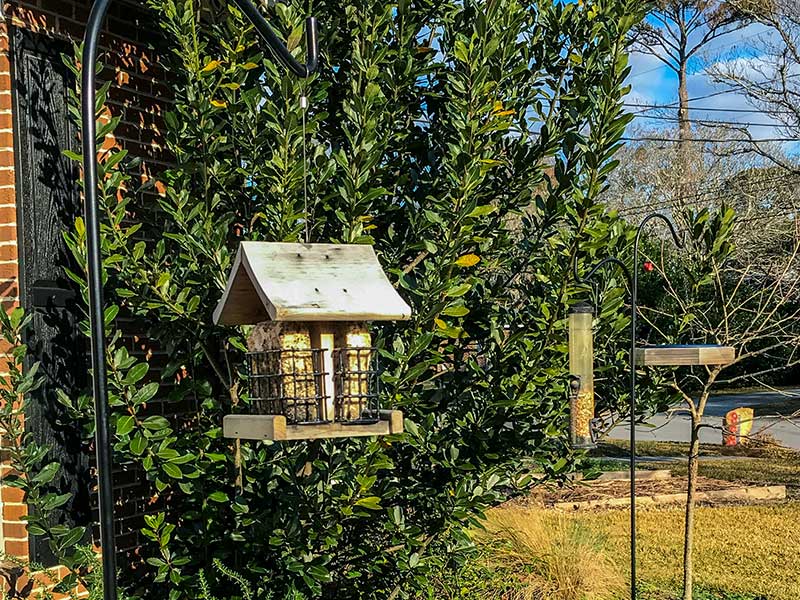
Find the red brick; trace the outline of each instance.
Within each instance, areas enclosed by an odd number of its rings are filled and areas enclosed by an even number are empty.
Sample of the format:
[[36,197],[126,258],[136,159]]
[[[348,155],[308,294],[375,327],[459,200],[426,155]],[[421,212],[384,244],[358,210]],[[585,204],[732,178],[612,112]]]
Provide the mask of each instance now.
[[12,556],[19,557],[23,557],[27,558],[29,551],[29,547],[27,541],[6,540],[4,545],[6,553]]
[[[0,483],[4,479],[11,477],[18,478],[24,476],[14,469],[12,467],[9,463],[9,458],[7,455],[8,450],[3,450],[2,454],[3,458],[2,466],[0,466]],[[22,405],[19,402],[15,401],[15,408]],[[14,504],[8,502],[7,506],[13,506]],[[20,425],[24,424],[20,417]],[[4,442],[8,445],[8,439]],[[3,517],[4,520],[10,520],[4,517]]]
[[0,224],[0,242],[6,241],[17,240],[17,229],[14,224],[8,225],[4,224]]
[[7,504],[14,503],[23,503],[24,499],[24,494],[22,490],[18,488],[4,485],[0,481],[0,497],[2,498],[2,502]]
[[0,148],[0,167],[11,167],[15,166],[14,157],[14,153],[13,148]]
[[21,504],[3,504],[3,521],[20,522],[22,517],[27,515],[27,505]]
[[57,15],[33,9],[23,7],[15,6],[11,13],[15,25],[28,28],[34,31],[47,30],[55,30],[57,26]]
[[15,188],[12,186],[7,186],[0,189],[0,205],[13,205],[0,208],[0,211],[9,210],[9,209],[15,212],[12,218],[4,221],[2,216],[0,216],[0,224],[16,223],[16,212],[13,206],[16,202],[16,197]]
[[25,523],[20,522],[18,523],[3,523],[2,528],[3,538],[6,539],[12,538],[17,539],[27,539],[28,535]]
[[9,298],[15,298],[19,297],[19,290],[16,281],[0,281],[0,297]]
[[16,260],[18,257],[18,253],[16,244],[12,245],[6,245],[0,246],[0,261],[7,261]]
[[14,263],[9,263],[5,264],[0,264],[0,279],[7,279],[14,278],[18,277],[18,264]]
[[14,149],[14,144],[13,133],[9,132],[2,132],[0,135],[0,148],[5,148]]

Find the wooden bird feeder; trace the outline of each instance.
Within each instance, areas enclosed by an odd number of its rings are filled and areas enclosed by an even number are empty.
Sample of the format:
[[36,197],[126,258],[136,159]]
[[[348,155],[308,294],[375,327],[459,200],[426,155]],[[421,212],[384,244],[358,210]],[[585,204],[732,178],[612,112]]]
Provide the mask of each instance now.
[[732,363],[735,359],[735,349],[732,347],[716,345],[655,345],[639,347],[636,351],[636,364],[647,366],[691,366],[714,365],[724,365]]
[[402,412],[379,409],[377,352],[373,346],[367,322],[410,319],[411,309],[396,292],[383,271],[371,246],[355,245],[243,242],[240,246],[223,296],[214,314],[214,322],[223,325],[254,325],[247,341],[251,414],[227,415],[223,421],[224,437],[259,440],[289,440],[386,435],[403,432]]

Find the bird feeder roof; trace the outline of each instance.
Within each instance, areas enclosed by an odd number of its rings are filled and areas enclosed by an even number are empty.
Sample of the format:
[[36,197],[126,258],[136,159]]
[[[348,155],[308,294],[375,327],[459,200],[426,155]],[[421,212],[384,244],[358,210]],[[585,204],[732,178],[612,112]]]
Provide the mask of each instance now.
[[241,242],[225,291],[213,315],[215,324],[236,325],[254,324],[265,321],[360,321],[405,320],[410,318],[411,309],[398,294],[386,276],[372,247],[368,245],[280,243],[266,242]]

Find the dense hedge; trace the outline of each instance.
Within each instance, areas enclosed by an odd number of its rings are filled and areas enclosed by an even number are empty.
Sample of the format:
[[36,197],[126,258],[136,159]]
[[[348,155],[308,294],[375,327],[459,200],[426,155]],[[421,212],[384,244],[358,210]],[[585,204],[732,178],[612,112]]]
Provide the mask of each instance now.
[[[528,483],[520,474],[533,467],[555,477],[575,468],[567,437],[565,312],[578,292],[570,282],[573,256],[612,252],[628,240],[623,225],[606,216],[597,201],[627,121],[621,106],[627,69],[626,35],[641,16],[641,1],[601,0],[567,4],[542,1],[323,1],[312,4],[321,25],[322,67],[309,81],[293,79],[260,50],[252,30],[232,6],[188,0],[149,0],[166,34],[176,102],[166,117],[168,145],[177,165],[160,176],[160,206],[140,202],[123,151],[103,157],[104,241],[116,459],[140,466],[170,509],[147,521],[146,564],[132,581],[126,567],[121,574],[134,595],[151,598],[236,597],[227,577],[211,567],[215,559],[244,576],[256,597],[397,598],[425,588],[429,569],[461,558],[469,545],[463,526],[479,522],[484,510]],[[391,278],[415,310],[412,321],[375,329],[385,366],[383,403],[405,411],[407,433],[393,438],[284,444],[243,443],[240,449],[220,436],[222,415],[243,409],[249,401],[241,363],[245,330],[216,328],[210,321],[239,240],[299,240],[308,217],[312,240],[374,244]],[[610,393],[621,377],[618,338],[627,322],[620,292],[599,293],[603,330],[598,335],[606,401],[626,399]],[[154,380],[145,360],[129,356],[115,321],[119,312],[136,318],[171,359],[166,370]],[[305,2],[270,8],[271,20],[300,55]],[[176,423],[148,412],[154,398],[195,399],[201,410],[189,423]],[[308,95],[308,213],[304,205],[300,98]],[[68,242],[82,261],[84,236],[80,221]],[[86,399],[75,399],[75,415],[85,411]]]

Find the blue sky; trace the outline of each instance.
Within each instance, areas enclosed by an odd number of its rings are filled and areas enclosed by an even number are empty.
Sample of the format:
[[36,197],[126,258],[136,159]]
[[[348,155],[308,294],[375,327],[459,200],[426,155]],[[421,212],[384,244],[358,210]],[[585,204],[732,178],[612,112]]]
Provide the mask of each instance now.
[[[689,98],[696,98],[728,89],[725,85],[715,84],[707,74],[706,68],[722,61],[759,61],[758,46],[770,38],[770,31],[762,25],[755,24],[711,41],[700,59],[695,64],[688,81]],[[766,124],[746,126],[754,138],[760,139],[786,136],[785,132],[776,127],[776,122],[767,115],[759,111],[741,94],[733,92],[691,102],[691,119],[718,120]],[[627,99],[628,104],[663,105],[677,102],[677,74],[653,56],[635,53],[631,58],[632,72],[628,81],[633,88]],[[658,129],[675,127],[675,123],[668,120],[678,115],[675,109],[644,111],[631,106],[628,110],[641,113],[634,121],[634,126]],[[644,115],[660,117],[656,119],[644,118]],[[715,110],[701,110],[707,108]]]

